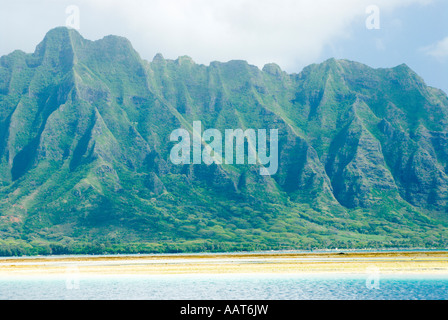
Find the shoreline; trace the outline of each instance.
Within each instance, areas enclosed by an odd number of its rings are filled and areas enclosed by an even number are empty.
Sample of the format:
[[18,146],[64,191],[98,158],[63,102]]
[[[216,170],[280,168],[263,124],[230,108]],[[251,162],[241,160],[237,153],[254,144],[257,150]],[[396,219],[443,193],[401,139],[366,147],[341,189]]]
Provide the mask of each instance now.
[[408,248],[393,248],[389,249],[327,249],[305,250],[275,250],[253,251],[240,251],[218,252],[203,252],[169,253],[120,253],[88,254],[66,254],[34,255],[12,256],[0,256],[0,261],[19,259],[27,259],[31,260],[36,259],[49,259],[92,258],[108,258],[143,257],[174,257],[209,256],[233,256],[276,255],[287,255],[291,254],[304,255],[335,254],[343,255],[346,254],[385,254],[416,253],[414,254],[422,253],[426,254],[437,253],[435,254],[446,253],[448,257],[448,248],[444,249],[409,248]]
[[199,254],[127,255],[78,256],[5,257],[0,260],[0,279],[7,278],[62,276],[75,273],[83,277],[119,276],[186,275],[292,275],[352,275],[376,272],[386,275],[423,275],[448,276],[448,251],[397,251],[357,252],[346,250],[334,252],[309,252],[305,253],[289,252],[218,253]]

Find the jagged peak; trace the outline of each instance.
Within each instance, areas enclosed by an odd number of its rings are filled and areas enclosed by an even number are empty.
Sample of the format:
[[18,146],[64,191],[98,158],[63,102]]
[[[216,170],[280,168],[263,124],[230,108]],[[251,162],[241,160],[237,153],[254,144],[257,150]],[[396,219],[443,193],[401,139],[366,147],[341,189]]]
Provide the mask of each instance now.
[[107,35],[101,39],[93,42],[92,44],[100,49],[105,50],[105,54],[106,54],[110,57],[130,58],[131,57],[141,59],[139,54],[134,48],[130,40],[125,37],[121,36],[113,35]]
[[337,65],[337,61],[335,58],[331,58],[319,63],[314,63],[309,65],[305,67],[299,75],[300,76],[304,74],[314,73],[320,70],[323,71],[327,71],[331,69],[335,66]]
[[405,63],[401,63],[403,64],[398,65],[392,69],[397,69],[408,70],[412,71],[412,69]]
[[36,48],[35,54],[41,52],[41,50],[46,48],[49,43],[54,45],[59,44],[62,42],[70,41],[70,43],[72,39],[84,39],[81,35],[77,30],[64,27],[57,27],[52,29],[47,32],[44,38],[38,45]]
[[36,48],[34,55],[40,56],[44,56],[48,50],[53,51],[57,51],[66,50],[68,47],[72,51],[74,56],[85,48],[87,44],[94,45],[97,47],[104,47],[111,50],[111,52],[116,52],[123,51],[127,53],[131,52],[138,55],[138,54],[133,47],[130,41],[125,37],[114,35],[108,35],[96,41],[85,40],[80,33],[75,29],[64,27],[57,27],[50,30],[45,36],[43,40]]
[[152,61],[153,62],[165,62],[165,60],[162,54],[161,53],[157,53],[154,57]]
[[47,32],[43,40],[37,45],[35,50],[32,55],[34,60],[31,64],[37,65],[46,64],[53,67],[54,66],[60,64],[64,67],[64,71],[66,71],[72,67],[76,59],[76,49],[84,40],[78,31],[64,27],[57,27]]
[[249,66],[249,64],[246,60],[238,59],[233,59],[226,62],[224,63],[229,65],[236,66],[245,66],[243,67]]
[[267,65],[266,63],[262,69],[263,72],[276,76],[280,75],[283,72],[279,65],[278,65],[275,63],[268,63]]
[[47,38],[52,38],[62,36],[60,35],[64,36],[72,34],[76,34],[80,36],[81,36],[79,32],[77,30],[70,28],[62,26],[59,26],[49,30],[46,34],[44,39]]
[[310,69],[310,70],[314,70],[318,68],[326,68],[334,70],[340,69],[338,70],[342,71],[347,68],[366,68],[370,69],[372,68],[367,65],[359,62],[353,61],[346,59],[342,59],[330,58],[320,63],[315,63],[308,66],[304,68],[304,71]]
[[191,64],[195,64],[194,60],[189,56],[187,55],[182,56],[178,57],[176,61],[178,63],[176,64],[182,65]]
[[103,42],[113,44],[120,44],[133,49],[132,42],[131,44],[130,40],[125,37],[116,35],[108,35],[99,40],[96,41],[100,43]]
[[424,82],[422,78],[411,68],[405,63],[403,63],[399,65],[390,69],[391,70],[397,73],[403,73],[413,77],[411,78],[417,79],[421,82]]

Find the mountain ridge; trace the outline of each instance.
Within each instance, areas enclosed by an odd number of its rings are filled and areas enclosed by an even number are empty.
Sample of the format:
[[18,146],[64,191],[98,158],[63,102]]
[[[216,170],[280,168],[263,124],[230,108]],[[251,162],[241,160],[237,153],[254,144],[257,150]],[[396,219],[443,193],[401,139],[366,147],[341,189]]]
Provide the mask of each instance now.
[[[0,196],[0,231],[5,254],[71,252],[149,252],[329,247],[400,246],[444,246],[446,237],[446,215],[448,207],[448,99],[444,91],[426,86],[423,79],[404,64],[391,68],[372,68],[357,62],[333,59],[306,67],[298,74],[288,74],[273,62],[260,69],[242,60],[196,64],[188,55],[170,61],[158,53],[151,62],[142,59],[126,38],[111,35],[95,41],[86,40],[76,31],[61,27],[49,31],[32,55],[17,51],[0,58]],[[191,131],[194,120],[200,120],[206,129],[279,129],[279,171],[273,177],[260,177],[254,165],[174,165],[169,161],[170,133],[179,127]]]

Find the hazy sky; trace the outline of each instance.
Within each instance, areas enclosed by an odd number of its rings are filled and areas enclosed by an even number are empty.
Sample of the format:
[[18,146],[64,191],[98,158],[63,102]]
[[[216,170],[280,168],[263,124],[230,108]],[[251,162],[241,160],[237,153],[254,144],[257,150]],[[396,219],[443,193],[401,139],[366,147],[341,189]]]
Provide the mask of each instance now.
[[95,40],[111,34],[127,37],[144,59],[151,60],[158,51],[169,59],[175,59],[179,56],[189,55],[198,63],[208,64],[215,60],[224,62],[234,59],[243,59],[261,68],[266,63],[275,62],[290,73],[299,72],[308,64],[321,62],[331,57],[344,58],[365,63],[373,67],[392,67],[403,63],[407,64],[425,79],[428,84],[448,91],[448,1],[444,0],[147,0],[87,0],[18,0],[12,1],[0,0],[0,56],[18,49],[31,53],[49,29],[77,21],[69,7],[74,5],[79,11],[79,31],[86,39]]

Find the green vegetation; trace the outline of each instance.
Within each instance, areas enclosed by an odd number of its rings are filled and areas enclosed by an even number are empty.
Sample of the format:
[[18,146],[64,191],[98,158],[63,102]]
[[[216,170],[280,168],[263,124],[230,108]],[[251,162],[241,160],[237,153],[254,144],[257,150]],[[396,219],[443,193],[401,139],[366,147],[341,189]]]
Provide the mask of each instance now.
[[[110,36],[94,42],[83,39],[75,30],[56,28],[49,32],[33,54],[16,51],[0,58],[0,255],[136,253],[210,252],[287,249],[425,247],[446,249],[448,233],[448,98],[442,91],[426,86],[423,80],[405,65],[390,69],[374,69],[355,62],[333,59],[306,68],[299,74],[288,74],[272,63],[260,70],[244,61],[214,62],[207,66],[195,64],[188,56],[168,61],[158,54],[152,62],[143,61],[126,38]],[[279,172],[271,177],[260,176],[256,165],[204,165],[174,166],[168,158],[173,144],[169,138],[172,131],[182,127],[191,131],[192,121],[201,121],[205,129],[279,129]]]

